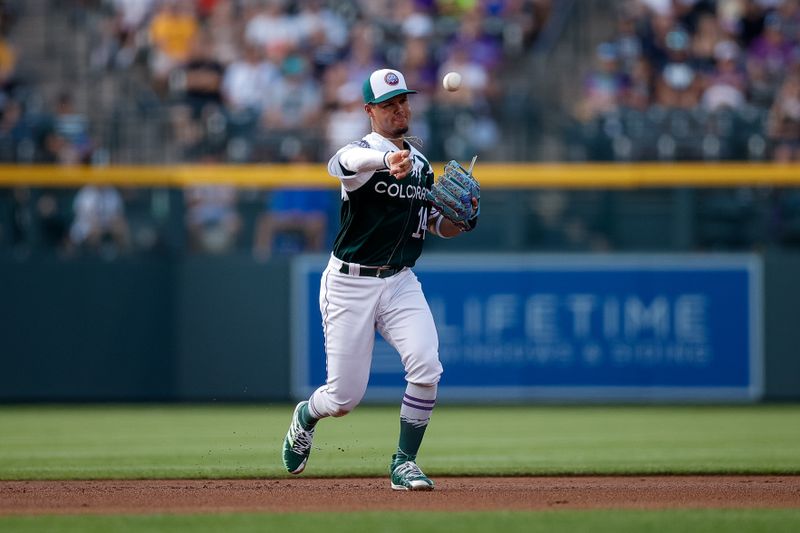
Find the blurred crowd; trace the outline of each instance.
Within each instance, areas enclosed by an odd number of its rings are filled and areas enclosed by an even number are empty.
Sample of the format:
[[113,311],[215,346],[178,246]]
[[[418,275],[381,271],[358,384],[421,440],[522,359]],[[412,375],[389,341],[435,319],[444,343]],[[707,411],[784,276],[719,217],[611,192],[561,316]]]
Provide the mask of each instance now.
[[[361,97],[361,83],[372,70],[389,65],[402,70],[410,86],[421,91],[413,99],[413,134],[424,139],[424,152],[433,160],[506,157],[510,150],[535,158],[530,136],[543,126],[527,109],[546,84],[530,79],[522,67],[560,10],[599,9],[614,21],[590,56],[576,49],[570,57],[570,82],[558,87],[557,101],[570,100],[570,113],[561,113],[555,100],[548,100],[548,124],[568,124],[555,152],[570,160],[664,161],[677,160],[800,160],[800,0],[617,0],[606,3],[539,0],[0,0],[0,163],[102,164],[191,162],[196,164],[325,161],[335,149],[369,131]],[[247,253],[259,261],[304,250],[326,250],[336,231],[337,192],[298,189],[252,190],[244,188],[199,186],[179,190],[92,185],[79,190],[20,187],[0,189],[0,248],[22,257],[46,248],[66,257],[183,252],[206,254]],[[642,206],[641,218],[663,211],[666,200],[656,195],[613,205],[603,192],[526,191],[493,206],[521,224],[510,241],[526,249],[604,250],[653,243],[647,225],[614,223],[627,205]],[[680,246],[743,248],[768,240],[795,245],[800,241],[800,192],[762,189],[699,191],[693,213],[696,234]],[[31,20],[40,5],[46,5],[45,46],[32,47]],[[444,92],[439,81],[448,70],[462,73],[463,87],[456,93]],[[493,246],[507,231],[506,222],[486,220],[483,233]],[[642,230],[642,235],[615,236],[616,226]]]
[[[171,136],[181,160],[193,160],[213,154],[229,162],[324,160],[335,147],[366,132],[367,124],[361,109],[360,85],[370,72],[387,64],[403,70],[409,85],[421,91],[414,103],[416,135],[427,139],[438,125],[454,132],[453,124],[432,124],[430,109],[435,106],[463,115],[462,119],[475,123],[468,129],[487,132],[454,138],[439,134],[441,156],[462,157],[466,153],[485,149],[498,141],[492,109],[501,97],[493,81],[504,64],[528,50],[546,20],[551,0],[342,0],[108,0],[81,4],[96,4],[91,26],[94,37],[90,66],[97,71],[115,72],[146,64],[146,76],[159,100],[168,105]],[[458,69],[464,73],[464,89],[456,96],[444,92],[437,81],[445,71]]]
[[[35,85],[47,73],[26,77],[19,68],[24,51],[15,50],[6,36],[31,8],[22,1],[0,2],[3,23],[0,39],[0,162],[76,164],[120,163],[114,141],[122,134],[97,135],[101,122],[112,123],[127,96],[105,93],[138,88],[127,100],[148,101],[140,110],[152,127],[128,135],[128,144],[156,140],[165,155],[149,162],[239,163],[325,161],[335,149],[369,132],[361,95],[361,84],[371,71],[390,65],[403,71],[409,86],[420,91],[413,103],[413,134],[426,140],[425,152],[431,159],[465,159],[500,142],[495,108],[504,102],[495,80],[529,49],[543,28],[552,7],[550,0],[72,0],[49,3],[57,16],[69,21],[69,30],[87,40],[83,69],[88,73],[81,107],[67,83],[48,99]],[[269,260],[274,250],[322,249],[331,236],[330,220],[335,200],[329,191],[275,190],[266,195],[222,187],[196,187],[183,190],[187,246],[197,252],[220,253],[248,247],[258,260]],[[94,249],[112,257],[129,249],[158,248],[158,224],[150,223],[141,231],[127,226],[133,201],[148,208],[158,204],[152,191],[121,191],[111,187],[85,187],[73,199],[56,192],[15,190],[10,199],[12,238],[18,241],[60,233],[59,246],[67,255]],[[438,81],[446,71],[458,70],[464,79],[461,91],[446,93]],[[50,36],[54,54],[71,45],[71,36]],[[128,129],[136,130],[137,117],[127,117]],[[47,232],[40,222],[57,220]]]
[[[168,116],[168,130],[159,141],[166,145],[159,162],[194,161],[211,157],[228,162],[321,160],[343,141],[361,135],[368,127],[360,104],[360,84],[371,70],[388,65],[399,68],[421,95],[415,102],[417,136],[437,139],[428,149],[432,156],[462,158],[495,145],[499,141],[492,108],[503,103],[495,82],[498,72],[528,50],[546,21],[551,0],[340,0],[73,0],[51,3],[56,15],[72,21],[71,31],[88,39],[84,60],[94,81],[131,75],[145,81],[158,108],[157,118]],[[0,2],[0,117],[0,161],[75,163],[117,161],[115,151],[106,138],[99,146],[91,140],[92,120],[106,120],[118,110],[111,105],[102,117],[92,117],[89,108],[102,106],[102,83],[79,89],[98,91],[77,113],[68,87],[42,102],[42,94],[17,72],[20,57],[7,38],[15,19],[30,10],[23,1]],[[437,82],[445,71],[458,69],[464,74],[463,90],[455,95],[443,91]],[[433,106],[441,108],[445,123],[432,119]],[[47,77],[47,72],[33,73],[34,82]],[[51,35],[56,55],[61,42]],[[63,35],[64,46],[75,40]],[[136,126],[135,117],[127,117],[129,125]]]
[[796,0],[627,0],[618,3],[616,24],[607,41],[597,47],[594,68],[584,81],[582,97],[574,111],[577,122],[575,145],[580,144],[578,158],[630,160],[800,160],[800,2]]

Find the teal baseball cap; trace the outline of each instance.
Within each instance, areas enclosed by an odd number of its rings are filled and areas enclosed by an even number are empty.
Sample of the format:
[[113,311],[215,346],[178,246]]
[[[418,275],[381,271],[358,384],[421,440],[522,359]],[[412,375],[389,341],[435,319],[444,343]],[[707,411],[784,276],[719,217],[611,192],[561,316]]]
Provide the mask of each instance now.
[[372,104],[380,103],[402,94],[408,94],[417,93],[417,91],[408,89],[403,74],[397,70],[389,69],[381,69],[373,72],[365,81],[363,85],[363,95],[365,103]]

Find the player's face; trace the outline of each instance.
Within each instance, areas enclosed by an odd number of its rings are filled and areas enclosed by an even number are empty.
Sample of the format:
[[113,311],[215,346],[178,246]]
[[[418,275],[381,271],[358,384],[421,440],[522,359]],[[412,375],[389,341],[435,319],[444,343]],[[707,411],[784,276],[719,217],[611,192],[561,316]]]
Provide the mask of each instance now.
[[371,119],[374,131],[387,138],[396,138],[406,134],[409,129],[409,124],[411,113],[407,94],[402,94],[383,102],[376,104],[368,104],[366,107],[367,112]]

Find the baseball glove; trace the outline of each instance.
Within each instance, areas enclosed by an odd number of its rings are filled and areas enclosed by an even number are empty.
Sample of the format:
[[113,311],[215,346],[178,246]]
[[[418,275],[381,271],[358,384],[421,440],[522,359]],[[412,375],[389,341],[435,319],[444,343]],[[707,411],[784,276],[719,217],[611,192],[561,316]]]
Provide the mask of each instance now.
[[[433,185],[430,191],[426,192],[426,197],[441,214],[452,222],[463,231],[471,231],[475,227],[480,210],[480,185],[471,173],[476,158],[473,158],[469,170],[465,170],[459,163],[453,160],[446,164],[444,172]],[[477,208],[473,208],[472,197],[478,200]]]

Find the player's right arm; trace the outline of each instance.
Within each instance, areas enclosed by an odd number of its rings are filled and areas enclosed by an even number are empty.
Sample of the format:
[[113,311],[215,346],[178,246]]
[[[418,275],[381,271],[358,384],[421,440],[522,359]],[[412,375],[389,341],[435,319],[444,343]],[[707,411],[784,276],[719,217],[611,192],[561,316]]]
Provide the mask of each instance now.
[[410,172],[412,165],[409,150],[394,151],[380,151],[372,148],[364,141],[357,143],[352,143],[340,149],[330,160],[328,164],[328,170],[329,174],[340,179],[345,184],[349,181],[359,182],[368,180],[375,171],[386,170],[398,179],[403,179]]

